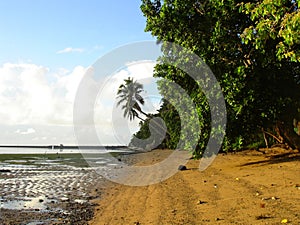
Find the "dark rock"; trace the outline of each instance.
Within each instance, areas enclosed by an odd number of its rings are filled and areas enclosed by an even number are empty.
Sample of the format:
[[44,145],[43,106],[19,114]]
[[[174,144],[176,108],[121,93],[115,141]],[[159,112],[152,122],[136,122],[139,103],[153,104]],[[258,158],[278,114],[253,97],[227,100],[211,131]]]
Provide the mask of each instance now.
[[10,173],[11,171],[12,170],[0,169],[0,172],[4,173],[8,173],[6,172]]
[[205,201],[200,200],[199,199],[198,204],[207,204],[207,202]]
[[186,166],[182,165],[181,164],[178,168],[178,170],[183,171],[183,170],[187,170]]
[[87,199],[90,200],[95,199],[95,197],[93,196],[88,196]]

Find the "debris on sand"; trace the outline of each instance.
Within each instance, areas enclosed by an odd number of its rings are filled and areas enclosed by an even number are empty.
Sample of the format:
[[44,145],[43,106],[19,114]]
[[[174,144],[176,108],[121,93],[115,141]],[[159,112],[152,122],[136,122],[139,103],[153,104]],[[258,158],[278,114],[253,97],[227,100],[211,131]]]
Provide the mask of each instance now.
[[180,165],[178,168],[179,171],[182,171],[187,170],[187,167],[183,165]]

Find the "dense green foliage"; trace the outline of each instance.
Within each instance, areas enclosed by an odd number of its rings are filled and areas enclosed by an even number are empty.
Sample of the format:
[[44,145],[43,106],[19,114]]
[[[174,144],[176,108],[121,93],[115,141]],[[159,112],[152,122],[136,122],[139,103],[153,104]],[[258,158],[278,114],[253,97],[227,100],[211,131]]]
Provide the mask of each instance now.
[[300,61],[300,37],[299,33],[300,27],[300,12],[296,1],[278,0],[265,0],[252,3],[253,2],[241,3],[240,11],[246,14],[249,14],[250,18],[254,23],[247,27],[242,35],[243,41],[246,43],[251,43],[256,49],[260,49],[266,56],[269,56],[269,48],[271,47],[276,49],[276,56],[280,59],[289,59],[292,61]]
[[[227,123],[226,136],[222,146],[224,150],[234,150],[243,148],[256,143],[264,143],[263,134],[269,134],[268,140],[273,142],[277,141],[288,144],[292,147],[300,147],[299,137],[293,130],[293,119],[299,120],[300,97],[299,46],[300,34],[299,29],[300,23],[298,7],[296,1],[286,0],[261,0],[253,2],[233,0],[208,0],[204,1],[192,0],[143,0],[141,8],[147,20],[146,30],[152,33],[161,43],[168,42],[174,42],[192,51],[201,57],[211,69],[219,82],[225,98],[227,110]],[[205,148],[210,132],[210,109],[205,96],[197,84],[179,68],[165,64],[158,64],[155,69],[155,76],[165,78],[177,83],[185,90],[196,105],[201,129],[201,134],[195,155],[200,156]],[[176,110],[165,101],[159,113],[165,121],[170,133],[175,132],[163,143],[167,147],[174,148],[174,143],[180,136],[179,125],[175,123],[177,115]],[[175,53],[164,47],[164,57],[173,57]],[[166,87],[159,84],[160,91],[163,97]],[[273,140],[272,136],[278,138]],[[189,59],[184,59],[188,63]],[[140,132],[139,137],[143,136]]]
[[[165,122],[165,124],[168,130],[168,132],[165,137],[164,141],[158,146],[156,147],[162,148],[166,148],[175,149],[177,146],[180,137],[179,135],[181,131],[181,125],[179,115],[172,104],[168,103],[165,99],[163,104],[159,110],[158,114],[154,115],[154,116],[162,118]],[[147,139],[152,136],[151,135],[149,128],[149,124],[150,116],[145,122],[141,122],[140,125],[140,130],[133,136],[141,140],[145,140],[142,142],[144,146],[145,146],[153,141],[152,139],[148,140]],[[133,146],[137,146],[141,147],[141,142],[137,142],[135,138],[132,138],[131,143],[129,143]]]

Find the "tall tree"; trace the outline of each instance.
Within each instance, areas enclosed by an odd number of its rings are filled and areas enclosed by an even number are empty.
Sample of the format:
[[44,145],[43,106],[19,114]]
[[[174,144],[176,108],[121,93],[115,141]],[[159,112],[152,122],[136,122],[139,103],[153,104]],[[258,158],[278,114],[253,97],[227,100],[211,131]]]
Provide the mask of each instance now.
[[[136,138],[132,138],[131,145],[148,150],[150,150],[154,147],[161,143],[162,139],[164,139],[166,135],[166,131],[164,126],[160,122],[153,119],[153,115],[145,113],[140,107],[145,103],[144,99],[141,94],[144,90],[143,89],[143,85],[129,77],[129,78],[125,79],[123,84],[120,85],[117,94],[117,98],[121,99],[117,102],[117,106],[122,105],[122,109],[124,110],[124,117],[128,117],[132,121],[135,117],[141,120],[141,130],[140,134],[144,135],[135,135]],[[145,119],[140,117],[139,113],[145,116]],[[145,139],[141,140],[138,139]]]
[[124,110],[124,117],[128,117],[131,121],[132,120],[136,117],[143,121],[145,120],[139,116],[139,112],[140,113],[148,117],[146,113],[141,110],[141,105],[144,105],[144,100],[142,96],[141,97],[141,93],[143,90],[143,85],[141,84],[129,77],[123,81],[126,83],[120,85],[117,94],[119,99],[121,99],[117,102],[117,106],[122,105],[122,109]]
[[[211,69],[219,82],[225,97],[227,109],[228,121],[225,140],[223,145],[224,149],[239,149],[255,142],[263,142],[262,131],[277,137],[276,141],[287,142],[290,146],[300,148],[300,139],[293,130],[293,118],[299,119],[300,97],[300,83],[299,64],[296,51],[295,56],[287,57],[286,52],[279,53],[281,48],[276,45],[289,40],[279,35],[262,35],[259,24],[264,22],[266,15],[282,18],[287,18],[292,13],[296,14],[294,18],[298,22],[298,6],[294,0],[277,0],[279,5],[285,4],[286,9],[292,8],[292,12],[287,10],[278,12],[267,4],[261,4],[272,1],[262,0],[256,1],[253,7],[253,1],[225,0],[143,0],[141,8],[147,20],[146,31],[150,31],[161,42],[174,42],[193,51],[203,59]],[[194,154],[201,155],[208,139],[210,128],[210,121],[209,106],[203,92],[189,76],[177,68],[166,64],[156,65],[155,76],[169,79],[179,84],[185,89],[196,104],[200,119],[202,136],[199,142],[199,150]],[[253,17],[252,13],[256,15],[253,10],[262,6],[263,16]],[[174,52],[164,47],[164,57],[174,57]],[[292,28],[293,40],[298,40],[299,32]],[[289,45],[288,51],[297,47],[298,41],[293,45]],[[289,22],[285,20],[277,23],[283,25]],[[163,96],[165,87],[160,89]],[[294,27],[292,22],[290,28]],[[260,45],[256,43],[264,43]]]

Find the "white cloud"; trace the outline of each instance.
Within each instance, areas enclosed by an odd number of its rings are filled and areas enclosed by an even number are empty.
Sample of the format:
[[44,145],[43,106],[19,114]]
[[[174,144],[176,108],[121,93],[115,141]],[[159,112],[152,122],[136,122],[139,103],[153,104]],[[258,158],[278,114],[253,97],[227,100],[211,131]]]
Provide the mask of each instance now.
[[[111,101],[111,99],[114,99],[118,96],[116,96],[118,88],[124,81],[125,78],[126,80],[129,76],[130,77],[139,82],[143,84],[144,86],[149,84],[156,87],[155,80],[153,77],[153,69],[155,65],[155,63],[153,62],[147,61],[145,62],[136,62],[128,63],[125,68],[117,72],[110,77],[105,77],[105,78],[101,87],[101,92],[99,96],[102,99],[107,99]],[[146,88],[145,91],[147,91]]]
[[15,133],[24,135],[31,134],[35,133],[36,131],[36,130],[32,128],[28,128],[27,130],[23,131],[20,129],[18,129]]
[[110,137],[110,139],[114,138],[121,143],[126,143],[138,129],[139,120],[130,121],[126,118],[123,117],[123,113],[120,107],[116,107],[117,97],[117,92],[118,88],[128,77],[132,77],[136,80],[144,85],[144,91],[142,94],[146,102],[145,106],[143,108],[146,113],[153,113],[157,109],[159,105],[157,102],[159,102],[161,98],[156,88],[156,81],[153,77],[153,69],[156,63],[148,61],[146,62],[138,62],[128,63],[125,68],[119,71],[112,76],[107,78],[102,82],[101,91],[98,95],[95,108],[94,120],[97,126],[96,127],[99,139],[104,139]]
[[[5,144],[47,144],[51,141],[53,145],[59,142],[69,144],[75,144],[73,128],[73,106],[77,88],[86,70],[84,67],[78,66],[71,71],[63,69],[54,72],[45,67],[32,64],[27,64],[23,63],[17,64],[7,63],[0,66],[0,143]],[[38,129],[35,127],[44,127]]]
[[72,125],[72,109],[77,87],[85,72],[84,68],[80,66],[76,67],[73,71],[68,72],[60,70],[56,73],[52,74],[50,79],[49,76],[50,71],[45,67],[32,64],[11,64],[7,63],[0,67],[0,103],[2,107],[0,107],[0,124],[12,125],[19,124],[30,124],[47,125],[51,124],[68,125]]
[[[64,69],[60,69],[56,71],[51,71],[46,67],[33,64],[22,63],[18,64],[7,63],[0,66],[0,143],[5,144],[56,144],[60,143],[67,144],[76,144],[73,127],[73,112],[74,102],[78,86],[87,70],[85,67],[77,66],[71,71]],[[90,97],[92,92],[99,91],[96,101],[90,104],[95,105],[94,112],[94,120],[97,131],[102,144],[111,144],[118,143],[123,144],[129,141],[131,134],[135,132],[138,128],[138,120],[131,122],[123,118],[123,114],[120,110],[115,108],[117,90],[120,84],[128,77],[132,77],[145,85],[145,98],[158,93],[149,91],[147,87],[155,84],[152,74],[154,63],[147,63],[134,63],[108,78],[104,77],[101,81],[91,79],[91,86],[81,98],[85,101],[93,101]],[[88,124],[86,119],[83,114],[83,123]]]
[[76,48],[68,47],[62,50],[60,50],[55,53],[60,54],[69,53],[78,52],[79,53],[84,52],[84,49],[80,48]]

